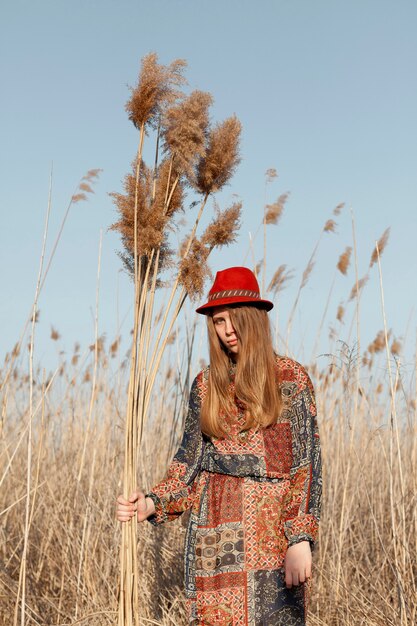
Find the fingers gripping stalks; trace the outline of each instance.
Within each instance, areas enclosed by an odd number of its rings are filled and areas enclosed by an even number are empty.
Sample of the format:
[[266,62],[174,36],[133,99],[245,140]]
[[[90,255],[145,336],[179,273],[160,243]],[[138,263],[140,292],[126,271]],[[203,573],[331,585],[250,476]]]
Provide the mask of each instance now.
[[145,494],[139,490],[132,493],[126,501],[123,495],[119,495],[117,499],[116,517],[119,522],[129,522],[136,513],[138,522],[142,522],[155,512],[155,506],[153,501],[151,498],[145,497]]

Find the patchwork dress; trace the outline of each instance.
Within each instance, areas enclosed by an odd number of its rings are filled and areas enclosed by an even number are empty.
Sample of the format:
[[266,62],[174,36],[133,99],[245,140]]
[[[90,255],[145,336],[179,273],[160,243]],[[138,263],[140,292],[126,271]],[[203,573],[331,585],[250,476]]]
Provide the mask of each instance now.
[[229,436],[223,439],[211,438],[201,434],[199,418],[201,404],[207,392],[209,367],[200,372],[193,382],[182,442],[169,467],[166,478],[147,494],[155,502],[155,513],[148,519],[151,524],[156,525],[175,519],[187,509],[191,510],[185,541],[184,563],[185,589],[189,612],[189,624],[205,626],[305,626],[310,582],[286,589],[283,565],[287,547],[307,539],[313,549],[318,530],[322,487],[320,447],[313,386],[305,369],[293,359],[277,357],[277,378],[285,407],[278,422],[264,429],[241,431],[244,421],[244,408],[236,398],[234,391],[234,374],[231,370],[230,391],[234,398],[235,414],[229,417]]

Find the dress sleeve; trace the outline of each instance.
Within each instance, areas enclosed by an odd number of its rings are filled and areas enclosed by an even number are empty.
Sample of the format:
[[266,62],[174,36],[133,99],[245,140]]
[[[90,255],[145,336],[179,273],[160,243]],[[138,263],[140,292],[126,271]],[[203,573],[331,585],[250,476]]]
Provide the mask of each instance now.
[[320,441],[319,437],[314,389],[311,381],[306,371],[300,366],[299,383],[301,389],[293,396],[290,414],[290,419],[292,435],[292,462],[290,474],[290,490],[285,513],[284,524],[285,534],[289,542],[289,546],[307,539],[313,549],[317,537],[318,531],[321,507],[322,482]]
[[165,478],[152,489],[146,496],[151,498],[155,505],[155,513],[147,519],[153,525],[158,525],[176,518],[192,506],[196,483],[196,478],[199,474],[204,446],[204,442],[200,426],[200,410],[201,402],[198,387],[198,383],[200,374],[193,382],[190,393],[188,412],[186,417],[184,431],[181,443],[169,467]]

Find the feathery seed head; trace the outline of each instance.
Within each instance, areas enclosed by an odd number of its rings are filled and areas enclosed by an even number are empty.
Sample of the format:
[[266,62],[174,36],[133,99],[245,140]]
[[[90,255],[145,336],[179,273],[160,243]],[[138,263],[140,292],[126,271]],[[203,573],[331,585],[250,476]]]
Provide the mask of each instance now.
[[228,245],[236,241],[237,232],[240,226],[240,220],[242,204],[241,202],[236,202],[222,212],[218,211],[215,218],[206,229],[201,239],[202,243],[212,249],[216,246],[221,246]]
[[279,266],[275,272],[267,289],[267,291],[272,293],[275,297],[285,286],[285,283],[293,277],[293,270],[285,271],[287,266],[284,264]]
[[[78,187],[78,191],[72,196],[71,201],[72,203],[76,203],[82,201],[87,200],[87,193],[95,193],[90,183],[94,184],[102,171],[103,170],[99,168],[88,170],[87,174],[83,176],[80,183]],[[86,180],[88,182],[82,182]]]
[[166,150],[169,150],[174,160],[175,166],[181,174],[185,174],[191,182],[194,177],[194,169],[199,159],[204,156],[209,123],[208,109],[212,103],[212,96],[208,93],[196,90],[179,103],[169,108],[166,112],[164,119],[163,137]]
[[326,232],[335,232],[335,228],[337,225],[335,221],[331,219],[327,220],[323,228],[323,231]]
[[340,304],[338,307],[336,317],[338,321],[342,323],[343,321],[344,316],[345,312],[345,308]]
[[95,182],[98,177],[103,170],[100,168],[94,168],[96,169],[91,169],[87,171],[87,174],[83,176],[82,180],[90,181],[91,182]]
[[87,197],[85,193],[81,192],[82,193],[77,193],[72,195],[71,202],[73,203],[77,203],[81,201],[87,200]]
[[100,335],[102,336],[98,337],[96,342],[90,345],[89,346],[90,353],[96,350],[96,345],[97,347],[97,353],[99,354],[104,351],[105,335]]
[[117,354],[119,348],[120,342],[120,337],[117,337],[110,346],[109,351],[112,358],[114,358]]
[[282,215],[284,207],[289,195],[289,191],[288,193],[281,194],[278,198],[275,203],[266,205],[265,210],[266,208],[265,215],[265,224],[277,224]]
[[158,58],[156,53],[151,53],[142,58],[140,74],[136,88],[131,88],[131,97],[125,105],[129,118],[137,129],[148,124],[154,127],[158,124],[156,120],[164,110],[181,96],[177,88],[185,83],[183,72],[186,65],[185,60],[175,59],[168,67],[158,64]]
[[206,152],[199,161],[197,169],[195,186],[198,191],[203,194],[207,194],[215,192],[219,190],[228,183],[240,161],[239,152],[239,144],[241,129],[241,125],[236,116],[232,116],[212,128],[209,133]]
[[348,269],[350,264],[350,260],[352,249],[351,247],[347,247],[343,253],[341,255],[337,264],[337,267],[342,274],[346,275]]
[[394,339],[392,342],[390,349],[392,355],[397,356],[401,353],[401,347],[402,349],[401,343],[398,339]]
[[81,182],[79,186],[79,189],[82,191],[89,193],[94,193],[94,191],[91,186],[91,185],[85,182]]
[[[383,330],[379,330],[373,342],[368,346],[368,349],[369,353],[374,354],[378,353],[384,350],[385,346],[385,333]],[[390,330],[387,334],[388,338],[391,334]]]
[[57,330],[52,326],[51,327],[51,333],[50,337],[53,341],[57,341],[61,337]]
[[381,256],[388,242],[390,230],[389,226],[384,232],[381,237],[378,241],[372,253],[369,267],[371,267],[377,262],[378,258],[378,253],[380,257]]
[[358,282],[354,284],[351,290],[349,301],[353,300],[355,297],[359,296],[360,293],[367,282],[370,276],[366,275],[365,276],[358,280]]
[[210,250],[199,240],[196,237],[192,242],[190,250],[187,256],[181,260],[179,268],[179,278],[180,284],[184,286],[191,300],[195,300],[203,295],[205,279],[211,274],[207,264],[207,258]]
[[300,289],[303,289],[307,283],[315,264],[314,261],[310,260],[308,264],[303,273],[301,282]]
[[[162,270],[170,258],[170,251],[166,243],[166,226],[169,215],[164,213],[166,189],[163,183],[167,184],[167,167],[165,163],[161,168],[156,183],[156,193],[154,201],[152,201],[152,192],[153,184],[151,171],[142,161],[138,183],[136,185],[136,164],[133,164],[133,172],[125,177],[124,185],[125,193],[110,193],[116,206],[120,216],[119,220],[110,226],[110,230],[115,230],[120,232],[125,251],[120,256],[128,273],[134,276],[135,236],[135,207],[137,206],[136,225],[137,223],[136,237],[137,253],[144,269],[146,267],[153,250],[160,249],[159,265]],[[182,194],[181,185],[177,184],[176,189],[172,195],[170,206],[170,211],[176,210],[182,201]]]
[[[167,341],[167,345],[172,345],[175,341],[177,334],[177,333],[178,332],[174,331],[168,336]],[[169,378],[169,376],[166,377]]]
[[341,203],[337,205],[333,211],[333,214],[336,216],[338,216],[341,212],[345,205],[345,203]]
[[278,177],[278,174],[275,168],[270,168],[265,171],[266,182],[268,183],[272,182],[274,179]]

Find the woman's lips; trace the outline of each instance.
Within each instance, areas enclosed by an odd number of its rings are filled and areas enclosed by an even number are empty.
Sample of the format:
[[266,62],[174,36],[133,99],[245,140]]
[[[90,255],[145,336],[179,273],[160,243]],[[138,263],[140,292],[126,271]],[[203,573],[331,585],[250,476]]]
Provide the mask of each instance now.
[[233,339],[235,340],[231,340],[227,342],[229,346],[233,346],[237,344],[237,339]]

